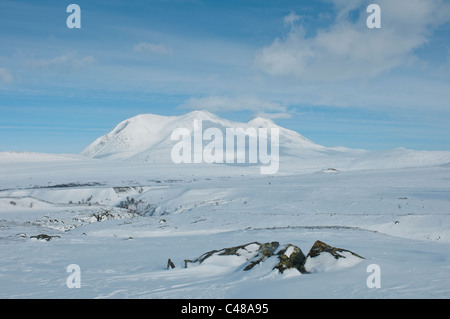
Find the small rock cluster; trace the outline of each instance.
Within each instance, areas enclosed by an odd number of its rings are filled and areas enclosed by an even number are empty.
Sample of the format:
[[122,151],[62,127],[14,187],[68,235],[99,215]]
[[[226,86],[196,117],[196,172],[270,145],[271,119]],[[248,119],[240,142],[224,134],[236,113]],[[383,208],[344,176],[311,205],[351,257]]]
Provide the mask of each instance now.
[[45,234],[40,234],[38,235],[30,236],[30,238],[34,238],[38,240],[42,240],[49,241],[53,238],[59,238],[61,237],[57,235],[53,236]]
[[[264,243],[253,242],[242,245],[216,250],[208,251],[199,257],[192,260],[186,259],[184,262],[184,268],[194,265],[199,265],[213,256],[237,256],[246,258],[242,270],[247,271],[252,269],[269,258],[273,257],[277,258],[277,264],[272,268],[277,270],[281,273],[291,269],[295,269],[302,273],[308,273],[313,272],[311,267],[305,267],[307,261],[315,260],[320,262],[320,256],[336,260],[355,257],[356,261],[365,259],[357,254],[348,250],[331,246],[321,241],[317,240],[311,248],[306,256],[298,246],[290,244],[280,247],[280,243],[276,241]],[[175,266],[169,258],[168,269],[175,268]]]

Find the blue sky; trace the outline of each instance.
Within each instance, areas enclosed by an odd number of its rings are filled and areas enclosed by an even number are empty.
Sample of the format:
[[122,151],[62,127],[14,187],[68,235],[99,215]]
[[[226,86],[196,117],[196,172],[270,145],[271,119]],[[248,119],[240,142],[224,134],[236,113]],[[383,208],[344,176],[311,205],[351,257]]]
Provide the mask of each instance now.
[[[231,120],[248,121],[255,116],[270,117],[279,125],[295,130],[317,143],[327,146],[342,146],[377,150],[399,147],[430,150],[450,150],[450,1],[404,0],[359,1],[355,0],[292,1],[246,0],[209,1],[193,0],[128,1],[122,0],[98,1],[1,1],[0,5],[0,152],[8,150],[65,153],[78,153],[96,138],[108,132],[122,120],[144,112],[165,115],[180,115],[195,109],[205,109]],[[369,3],[378,3],[381,9],[381,29],[368,29],[366,8]],[[81,29],[68,29],[66,7],[73,2],[81,7]]]

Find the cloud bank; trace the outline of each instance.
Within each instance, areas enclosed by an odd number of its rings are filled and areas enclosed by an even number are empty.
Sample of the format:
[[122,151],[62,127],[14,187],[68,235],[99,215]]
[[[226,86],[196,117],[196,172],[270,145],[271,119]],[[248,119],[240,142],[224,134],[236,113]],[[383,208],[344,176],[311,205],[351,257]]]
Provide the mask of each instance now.
[[[285,35],[276,39],[269,45],[258,51],[255,58],[256,65],[262,70],[272,76],[283,76],[292,77],[304,80],[327,81],[339,81],[351,79],[370,78],[393,69],[411,61],[415,58],[414,51],[427,43],[429,36],[436,27],[450,21],[450,4],[442,1],[412,0],[381,0],[377,1],[381,8],[382,29],[369,29],[366,24],[368,14],[360,1],[353,1],[334,0],[332,2],[337,12],[334,22],[326,28],[320,29],[312,36],[307,36],[305,29],[300,23],[300,17],[294,13],[290,13],[284,20],[285,26],[289,27]],[[360,14],[353,22],[349,15],[356,13]]]
[[262,116],[268,118],[290,118],[291,116],[286,107],[278,103],[260,99],[253,96],[241,96],[233,98],[222,96],[206,96],[208,97],[195,98],[191,98],[181,105],[180,108],[187,109],[196,109],[207,110],[211,112],[222,112],[245,111],[250,111],[258,116]]

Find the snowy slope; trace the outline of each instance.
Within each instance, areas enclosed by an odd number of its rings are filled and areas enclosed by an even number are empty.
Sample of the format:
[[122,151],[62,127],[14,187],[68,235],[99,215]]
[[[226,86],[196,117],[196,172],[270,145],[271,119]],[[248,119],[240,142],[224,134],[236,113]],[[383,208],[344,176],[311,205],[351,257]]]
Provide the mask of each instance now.
[[[270,176],[236,174],[226,166],[215,166],[213,170],[187,168],[174,171],[166,166],[96,160],[92,161],[71,161],[57,169],[51,162],[5,163],[0,181],[0,298],[450,298],[450,292],[450,184],[450,166],[409,169],[360,170],[351,172],[298,174]],[[206,264],[199,267],[183,268],[184,260],[196,258],[206,252],[257,241],[264,242],[279,241],[281,245],[292,244],[301,248],[305,254],[316,240],[354,251],[366,259],[357,264],[350,262],[345,269],[328,261],[316,260],[314,274],[275,273],[271,263],[263,263],[250,272],[243,272],[240,260]],[[67,266],[75,263],[81,267],[81,289],[71,289],[66,286]],[[117,205],[129,197],[151,206],[147,215],[139,215]],[[366,286],[367,267],[372,264],[381,266],[381,289],[372,289]],[[58,236],[49,241],[32,238],[40,234]],[[176,269],[166,270],[168,257],[176,264]],[[23,174],[21,181],[14,178]]]

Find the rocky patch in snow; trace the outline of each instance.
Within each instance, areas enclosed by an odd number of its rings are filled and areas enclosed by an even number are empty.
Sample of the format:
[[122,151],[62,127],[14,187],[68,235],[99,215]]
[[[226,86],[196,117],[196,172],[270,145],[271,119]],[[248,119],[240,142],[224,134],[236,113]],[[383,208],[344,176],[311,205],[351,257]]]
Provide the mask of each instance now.
[[40,235],[30,236],[31,239],[35,238],[33,239],[42,240],[49,241],[53,238],[59,238],[61,237],[57,235],[53,236],[45,234],[38,234]]
[[352,267],[362,261],[364,258],[357,254],[351,251],[345,249],[339,248],[334,247],[320,241],[316,241],[310,250],[306,257],[303,267],[304,272],[310,273],[327,271],[338,270],[344,268]]
[[192,260],[185,260],[185,268],[207,264],[219,266],[232,266],[240,268],[244,271],[248,271],[270,259],[274,265],[271,270],[277,270],[280,274],[289,271],[297,271],[300,273],[311,273],[325,271],[331,271],[354,266],[364,259],[364,258],[357,254],[348,250],[334,247],[317,240],[310,250],[306,257],[298,246],[290,244],[281,247],[278,241],[263,243],[253,242],[242,245],[216,250],[208,251],[199,257]]
[[332,173],[336,174],[340,172],[340,171],[334,168],[326,168],[328,169],[324,169],[319,172],[322,173]]

